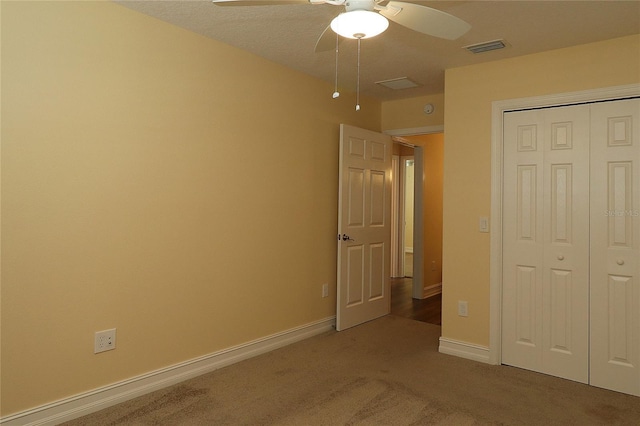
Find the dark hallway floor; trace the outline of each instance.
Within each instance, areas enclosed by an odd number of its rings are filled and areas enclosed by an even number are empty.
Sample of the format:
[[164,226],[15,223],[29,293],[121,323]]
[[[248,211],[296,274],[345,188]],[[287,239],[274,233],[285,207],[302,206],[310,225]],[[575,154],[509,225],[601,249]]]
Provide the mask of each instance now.
[[391,278],[391,314],[415,320],[437,325],[441,325],[441,307],[442,295],[440,294],[425,299],[419,300],[412,298],[412,286],[413,282],[411,278]]

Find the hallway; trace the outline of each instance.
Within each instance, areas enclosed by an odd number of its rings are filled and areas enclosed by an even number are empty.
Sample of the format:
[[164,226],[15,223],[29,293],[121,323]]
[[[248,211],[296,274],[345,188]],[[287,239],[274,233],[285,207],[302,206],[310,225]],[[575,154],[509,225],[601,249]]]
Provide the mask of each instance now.
[[441,325],[441,309],[442,293],[425,299],[419,300],[412,298],[412,285],[413,283],[411,278],[391,278],[391,314],[423,322],[437,325]]

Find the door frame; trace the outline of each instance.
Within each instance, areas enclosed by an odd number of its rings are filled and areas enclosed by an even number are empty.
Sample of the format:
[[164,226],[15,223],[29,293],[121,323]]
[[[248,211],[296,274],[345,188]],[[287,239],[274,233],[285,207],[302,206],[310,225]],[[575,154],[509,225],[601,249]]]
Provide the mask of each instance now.
[[[399,218],[401,226],[400,239],[399,248],[401,251],[401,270],[404,277],[407,277],[406,258],[406,224],[406,215],[407,211],[406,207],[407,201],[406,160],[411,159],[414,161],[414,173],[415,171],[415,155],[409,156],[400,156],[401,180],[400,188],[401,188],[400,194],[401,202],[400,200]],[[415,229],[415,207],[412,213],[412,229]],[[415,204],[415,195],[417,184],[416,186],[415,179],[411,188],[414,193],[414,206]],[[415,270],[412,266],[411,277],[413,277]],[[415,232],[413,232],[413,239],[415,242]]]
[[[423,183],[422,179],[414,179],[414,237],[413,276],[412,297],[416,299],[425,299],[424,276],[424,216]],[[401,143],[414,148],[414,172],[416,176],[422,176],[424,168],[423,160],[424,156],[423,147],[413,145],[407,141],[402,139],[403,136],[411,136],[429,134],[444,133],[444,125],[430,126],[388,130],[383,131],[382,133],[392,136],[394,143]],[[415,219],[420,217],[420,221]]]
[[401,257],[399,245],[400,237],[399,225],[400,203],[400,179],[398,178],[400,174],[399,170],[400,156],[394,154],[392,157],[392,183],[391,220],[391,264],[390,266],[391,278],[398,278],[404,276],[404,265],[400,258]]
[[491,210],[490,257],[490,335],[489,350],[487,362],[491,364],[502,364],[501,352],[502,286],[502,236],[503,164],[503,116],[504,112],[535,108],[554,107],[566,105],[604,101],[640,96],[640,84],[627,85],[541,96],[503,100],[492,102],[491,159]]

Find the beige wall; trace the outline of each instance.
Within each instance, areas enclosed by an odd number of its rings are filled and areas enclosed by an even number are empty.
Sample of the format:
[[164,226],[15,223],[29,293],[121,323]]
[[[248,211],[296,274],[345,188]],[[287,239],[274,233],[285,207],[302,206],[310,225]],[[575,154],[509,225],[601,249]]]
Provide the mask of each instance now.
[[[445,124],[446,139],[444,161],[445,172],[444,181],[443,324],[442,334],[445,338],[489,346],[489,294],[490,234],[477,232],[479,216],[489,216],[491,191],[491,110],[493,101],[576,91],[622,85],[640,82],[640,35],[478,65],[447,70],[445,90],[446,95]],[[457,300],[467,300],[469,316],[465,318],[457,316]]]
[[[411,129],[421,127],[442,126],[444,122],[444,94],[431,95],[399,100],[382,102],[382,130]],[[435,109],[433,113],[429,114],[424,114],[424,106],[429,103],[433,104]]]
[[414,219],[414,194],[415,168],[412,163],[409,167],[405,164],[401,164],[401,167],[404,168],[404,175],[405,179],[404,186],[404,214],[405,230],[404,241],[405,249],[409,248],[413,249]]
[[[6,415],[334,315],[335,303],[338,150],[339,122],[380,131],[381,104],[363,99],[361,112],[355,114],[351,97],[331,99],[332,86],[243,52],[107,2],[2,2],[2,172],[1,415]],[[93,355],[93,333],[116,326],[117,350]],[[321,298],[321,283],[330,283],[330,298]]]
[[[446,120],[443,94],[381,104],[363,99],[361,113],[354,113],[352,98],[331,99],[332,86],[108,2],[2,2],[2,142],[1,411],[3,416],[335,314],[335,296],[320,298],[320,285],[326,281],[335,289],[338,123],[343,122],[373,130],[446,125],[444,221],[444,295],[443,334],[449,338],[488,345],[489,283],[489,235],[477,233],[477,217],[490,214],[490,107],[494,100],[625,84],[640,81],[639,36],[447,71]],[[118,350],[93,355],[93,332],[118,327]],[[469,300],[469,318],[461,319],[454,314],[457,299]],[[425,103],[434,103],[437,111],[428,116],[421,111]]]

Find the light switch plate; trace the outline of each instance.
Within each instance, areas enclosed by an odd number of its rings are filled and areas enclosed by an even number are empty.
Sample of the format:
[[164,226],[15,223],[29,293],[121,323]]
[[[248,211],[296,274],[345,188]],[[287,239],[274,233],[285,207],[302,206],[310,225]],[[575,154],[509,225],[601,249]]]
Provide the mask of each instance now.
[[490,232],[489,231],[489,218],[487,217],[480,217],[479,220],[479,232],[486,233]]

